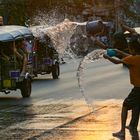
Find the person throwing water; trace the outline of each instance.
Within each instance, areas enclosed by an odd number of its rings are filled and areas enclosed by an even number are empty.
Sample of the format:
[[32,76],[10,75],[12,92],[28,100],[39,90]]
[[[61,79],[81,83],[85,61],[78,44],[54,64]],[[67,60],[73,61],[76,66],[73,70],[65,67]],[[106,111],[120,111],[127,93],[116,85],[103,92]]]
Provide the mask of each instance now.
[[137,132],[137,126],[139,119],[139,111],[138,111],[140,107],[140,62],[140,45],[138,36],[134,35],[133,34],[128,43],[128,46],[130,54],[128,54],[122,51],[115,49],[116,54],[124,56],[121,58],[123,59],[117,59],[119,58],[112,57],[107,54],[104,54],[104,58],[107,59],[112,62],[116,64],[124,64],[128,66],[130,77],[130,81],[133,86],[133,88],[129,94],[126,98],[123,103],[121,115],[121,130],[119,132],[115,133],[113,133],[113,136],[120,137],[125,137],[125,133],[126,123],[127,118],[128,110],[136,110],[138,115],[135,115],[138,117],[134,119],[136,123],[134,127],[133,125],[133,130],[136,130]]

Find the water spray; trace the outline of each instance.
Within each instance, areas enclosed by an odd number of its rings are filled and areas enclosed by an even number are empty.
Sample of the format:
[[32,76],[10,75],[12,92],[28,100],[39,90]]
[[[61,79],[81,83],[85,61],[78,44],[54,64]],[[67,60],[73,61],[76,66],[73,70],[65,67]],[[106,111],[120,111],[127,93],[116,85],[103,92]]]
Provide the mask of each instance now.
[[[67,53],[71,56],[69,57],[75,58],[73,57],[72,57],[74,53],[71,48],[70,45],[70,40],[75,31],[78,25],[79,26],[84,26],[88,23],[84,22],[85,23],[71,22],[70,20],[66,19],[64,21],[54,26],[51,26],[49,27],[45,25],[36,27],[32,30],[34,35],[39,36],[39,37],[45,34],[49,36],[51,39],[55,47],[59,54],[64,54],[64,53],[67,47],[70,50]],[[93,112],[93,108],[91,104],[90,104],[88,99],[85,93],[83,84],[82,79],[82,75],[84,70],[85,64],[90,63],[98,59],[102,58],[103,54],[104,54],[104,50],[94,50],[83,58],[80,62],[77,71],[77,75],[78,85],[82,94],[82,95],[90,110],[91,112],[91,108]]]
[[87,104],[90,111],[91,112],[93,112],[93,107],[90,103],[88,97],[86,96],[82,80],[84,78],[82,78],[85,66],[85,64],[87,64],[95,61],[96,60],[103,58],[103,54],[105,53],[105,50],[99,49],[100,50],[95,50],[88,54],[80,61],[77,71],[77,75],[78,85],[82,94],[82,95],[85,100],[85,101]]

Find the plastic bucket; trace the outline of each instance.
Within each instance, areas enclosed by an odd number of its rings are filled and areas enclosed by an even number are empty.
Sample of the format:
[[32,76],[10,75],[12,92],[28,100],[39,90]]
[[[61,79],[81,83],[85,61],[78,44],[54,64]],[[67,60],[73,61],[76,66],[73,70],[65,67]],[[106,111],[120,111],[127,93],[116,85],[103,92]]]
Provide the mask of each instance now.
[[105,25],[104,25],[102,21],[98,20],[94,21],[87,22],[86,27],[86,29],[87,33],[93,35],[98,33],[101,32]]

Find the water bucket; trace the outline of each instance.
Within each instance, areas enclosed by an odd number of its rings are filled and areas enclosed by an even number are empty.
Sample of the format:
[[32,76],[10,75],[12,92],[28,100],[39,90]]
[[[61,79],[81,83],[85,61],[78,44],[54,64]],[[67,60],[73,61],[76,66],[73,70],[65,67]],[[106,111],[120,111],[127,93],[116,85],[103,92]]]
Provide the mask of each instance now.
[[101,32],[104,27],[104,23],[103,25],[102,21],[98,20],[94,21],[87,22],[86,26],[86,30],[88,34],[94,35],[95,34]]

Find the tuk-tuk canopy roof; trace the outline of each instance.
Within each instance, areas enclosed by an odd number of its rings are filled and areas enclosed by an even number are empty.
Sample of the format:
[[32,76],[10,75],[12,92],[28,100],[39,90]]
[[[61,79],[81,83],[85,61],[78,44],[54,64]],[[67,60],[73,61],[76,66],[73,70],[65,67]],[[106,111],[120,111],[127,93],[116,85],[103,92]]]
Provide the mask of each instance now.
[[33,37],[33,34],[32,33],[27,27],[15,25],[7,25],[5,26],[0,26],[0,40],[1,42],[12,41],[24,38]]

